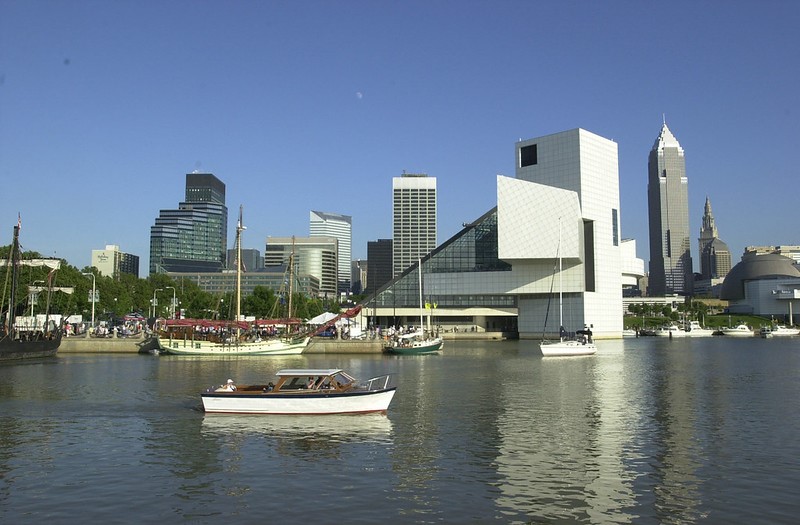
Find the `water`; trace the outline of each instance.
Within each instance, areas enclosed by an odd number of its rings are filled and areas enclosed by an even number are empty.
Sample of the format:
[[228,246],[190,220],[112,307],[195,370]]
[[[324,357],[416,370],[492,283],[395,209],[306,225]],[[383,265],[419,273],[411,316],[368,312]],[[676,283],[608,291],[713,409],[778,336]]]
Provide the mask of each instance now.
[[[596,356],[542,359],[534,342],[450,342],[440,356],[326,356],[216,359],[206,358],[64,354],[47,361],[0,365],[0,521],[5,523],[154,522],[218,523],[229,518],[238,522],[298,521],[364,523],[791,523],[800,511],[795,492],[800,483],[800,417],[800,338],[781,340],[715,338],[691,340],[645,339],[599,342]],[[269,380],[276,369],[286,367],[341,367],[362,378],[395,372],[399,390],[387,415],[313,417],[203,416],[198,392],[230,377],[241,383]]]

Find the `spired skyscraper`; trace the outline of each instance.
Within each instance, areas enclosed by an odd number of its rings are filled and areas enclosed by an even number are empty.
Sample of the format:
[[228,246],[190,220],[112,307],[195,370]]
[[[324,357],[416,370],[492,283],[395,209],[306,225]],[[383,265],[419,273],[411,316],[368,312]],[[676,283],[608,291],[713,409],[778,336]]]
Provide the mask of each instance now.
[[706,197],[702,222],[701,232],[699,240],[699,248],[701,275],[702,280],[723,279],[731,269],[732,265],[730,251],[726,243],[719,239],[718,232],[713,215],[709,198]]
[[150,274],[174,272],[219,272],[225,267],[227,238],[227,208],[225,204],[225,184],[212,174],[195,172],[186,175],[185,201],[179,203],[178,210],[162,210],[151,229],[150,242]]
[[397,276],[413,264],[417,263],[420,257],[427,255],[437,246],[437,199],[436,178],[423,174],[403,174],[399,177],[393,177],[393,274]]
[[665,123],[649,155],[648,172],[649,241],[650,251],[649,295],[658,296],[669,294],[692,295],[693,273],[690,245],[688,194],[688,180],[686,176],[684,150]]
[[337,261],[337,289],[339,293],[345,293],[350,291],[351,285],[352,217],[338,214],[315,211],[310,211],[310,236],[332,237],[338,240]]

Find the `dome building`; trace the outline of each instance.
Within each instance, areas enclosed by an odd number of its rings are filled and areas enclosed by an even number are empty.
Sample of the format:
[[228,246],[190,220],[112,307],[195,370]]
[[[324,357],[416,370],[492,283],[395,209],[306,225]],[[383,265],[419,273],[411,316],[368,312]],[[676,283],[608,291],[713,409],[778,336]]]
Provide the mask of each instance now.
[[760,254],[753,252],[746,252],[741,261],[733,267],[724,280],[720,293],[720,298],[729,301],[729,312],[736,314],[748,314],[770,316],[795,324],[800,320],[793,310],[793,301],[800,299],[800,271],[792,259],[778,254]]

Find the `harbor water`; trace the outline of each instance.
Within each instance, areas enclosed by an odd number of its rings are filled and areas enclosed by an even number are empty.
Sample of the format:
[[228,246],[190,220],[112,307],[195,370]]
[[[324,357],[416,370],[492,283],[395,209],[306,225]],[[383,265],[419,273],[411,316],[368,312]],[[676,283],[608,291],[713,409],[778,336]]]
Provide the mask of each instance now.
[[[0,365],[0,520],[4,523],[223,523],[315,522],[323,523],[794,523],[800,511],[796,490],[800,485],[800,338],[713,338],[698,339],[644,338],[597,342],[598,354],[584,357],[542,358],[535,341],[449,342],[439,356],[351,355],[219,358],[109,354],[63,354],[51,359]],[[283,417],[203,415],[199,391],[231,378],[240,383],[269,381],[278,368],[341,368],[362,379],[393,372],[398,391],[387,415]]]

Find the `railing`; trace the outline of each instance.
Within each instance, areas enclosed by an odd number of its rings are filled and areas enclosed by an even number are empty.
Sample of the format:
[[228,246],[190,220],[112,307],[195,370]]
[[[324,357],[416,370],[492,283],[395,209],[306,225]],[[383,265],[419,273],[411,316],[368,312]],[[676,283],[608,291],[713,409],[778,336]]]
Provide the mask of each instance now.
[[387,388],[390,382],[391,374],[387,374],[382,376],[378,376],[365,381],[364,384],[364,389],[371,391],[372,390],[379,390]]

